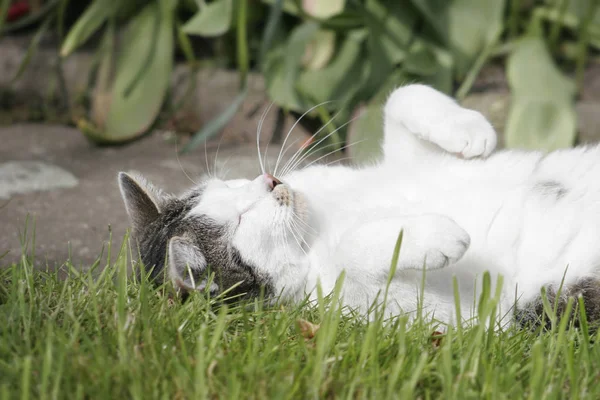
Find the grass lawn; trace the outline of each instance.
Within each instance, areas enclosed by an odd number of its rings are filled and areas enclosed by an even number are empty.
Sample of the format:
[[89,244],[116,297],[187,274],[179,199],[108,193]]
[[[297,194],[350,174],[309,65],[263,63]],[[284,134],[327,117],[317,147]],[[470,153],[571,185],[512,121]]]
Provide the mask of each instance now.
[[[66,264],[61,273],[35,271],[26,257],[19,264],[0,269],[0,399],[70,398],[143,399],[238,398],[458,398],[532,398],[600,398],[600,348],[588,334],[585,322],[582,329],[567,329],[567,320],[554,320],[552,331],[541,334],[513,329],[497,333],[480,325],[448,331],[442,336],[436,334],[440,329],[422,318],[410,325],[404,316],[385,321],[381,317],[369,322],[339,309],[330,298],[294,307],[264,307],[258,302],[229,306],[218,306],[199,293],[183,303],[173,299],[168,288],[153,288],[144,281],[138,282],[127,274],[128,261],[124,251],[117,264],[80,273]],[[495,293],[488,291],[482,297],[479,307],[480,318],[487,321],[494,318]]]

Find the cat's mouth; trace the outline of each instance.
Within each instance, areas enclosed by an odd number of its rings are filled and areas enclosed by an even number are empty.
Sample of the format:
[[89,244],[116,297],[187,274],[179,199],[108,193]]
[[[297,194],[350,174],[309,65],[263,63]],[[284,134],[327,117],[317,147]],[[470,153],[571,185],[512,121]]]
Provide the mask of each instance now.
[[[295,197],[296,197],[291,189],[283,184],[279,184],[267,195],[272,197],[276,201],[279,206],[283,207],[290,208],[295,212],[297,212],[296,207]],[[260,201],[260,199],[248,205],[239,213],[237,226],[240,226],[243,216],[252,210]]]
[[279,184],[272,190],[271,194],[280,206],[284,206],[288,207],[293,206],[294,200],[294,195],[292,191],[284,184]]

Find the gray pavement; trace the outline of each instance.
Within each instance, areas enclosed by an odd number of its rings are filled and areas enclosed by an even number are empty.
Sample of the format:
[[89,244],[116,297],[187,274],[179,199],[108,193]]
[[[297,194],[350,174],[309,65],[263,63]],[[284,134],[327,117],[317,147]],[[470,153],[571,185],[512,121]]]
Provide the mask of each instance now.
[[[203,146],[191,153],[176,157],[176,147],[165,133],[157,132],[131,144],[119,147],[98,147],[88,142],[77,129],[62,126],[38,124],[20,124],[0,128],[0,254],[10,251],[0,262],[0,266],[14,262],[20,258],[20,235],[24,230],[28,219],[35,222],[36,259],[38,266],[58,267],[69,258],[69,250],[74,266],[88,268],[108,243],[110,225],[112,232],[112,246],[118,248],[129,225],[117,185],[116,176],[119,171],[138,170],[154,183],[168,191],[179,192],[193,185],[187,175],[196,180],[207,172],[207,161]],[[217,166],[217,170],[229,177],[241,176],[250,178],[259,174],[255,143],[225,140],[218,146],[216,142],[208,143],[206,150],[210,172]],[[306,137],[299,128],[294,140]],[[271,158],[280,147],[270,146]],[[218,147],[218,158],[215,162]]]

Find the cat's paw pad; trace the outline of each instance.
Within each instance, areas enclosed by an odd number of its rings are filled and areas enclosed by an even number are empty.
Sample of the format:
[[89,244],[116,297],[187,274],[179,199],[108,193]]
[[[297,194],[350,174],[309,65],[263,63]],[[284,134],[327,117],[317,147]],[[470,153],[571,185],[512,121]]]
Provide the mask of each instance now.
[[435,143],[446,151],[459,155],[467,159],[477,157],[485,157],[489,156],[496,146],[497,141],[496,132],[490,123],[483,115],[476,111],[457,107],[455,112],[449,113],[447,117],[432,125],[428,131],[429,135],[427,139]]
[[439,216],[431,216],[422,220],[423,225],[422,238],[423,257],[422,261],[425,265],[427,269],[437,269],[445,267],[452,264],[461,259],[470,246],[470,235],[454,221],[450,218]]

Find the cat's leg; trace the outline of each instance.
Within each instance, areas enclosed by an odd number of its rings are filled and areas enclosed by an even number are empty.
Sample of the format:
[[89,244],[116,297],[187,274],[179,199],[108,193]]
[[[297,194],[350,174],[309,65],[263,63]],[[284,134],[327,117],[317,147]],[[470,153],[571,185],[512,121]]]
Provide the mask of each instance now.
[[464,108],[448,96],[428,86],[417,84],[397,88],[389,98],[385,106],[385,136],[383,147],[385,158],[389,160],[401,158],[405,160],[417,159],[425,155],[443,152],[453,153],[465,158],[486,157],[494,150],[497,140],[495,130],[483,115],[476,111]]
[[340,267],[358,273],[364,272],[367,276],[385,279],[389,273],[396,242],[402,229],[403,237],[397,267],[397,271],[409,269],[439,269],[458,261],[464,254],[469,247],[470,239],[468,233],[449,217],[435,214],[425,214],[416,216],[395,217],[383,219],[377,219],[358,224],[346,231],[341,237],[335,253],[336,264]]

